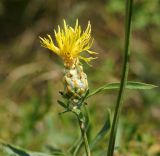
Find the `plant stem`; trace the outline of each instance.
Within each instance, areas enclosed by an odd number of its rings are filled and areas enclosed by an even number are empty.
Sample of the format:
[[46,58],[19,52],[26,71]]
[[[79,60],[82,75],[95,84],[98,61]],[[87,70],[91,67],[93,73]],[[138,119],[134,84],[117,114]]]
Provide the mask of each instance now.
[[125,35],[124,52],[124,59],[122,71],[122,75],[120,87],[115,110],[112,124],[110,136],[108,149],[107,156],[113,156],[115,144],[117,129],[119,119],[120,111],[122,106],[124,91],[127,82],[129,67],[129,62],[130,52],[129,48],[130,44],[130,40],[131,24],[132,12],[133,0],[126,0],[126,14],[125,31]]
[[85,148],[87,156],[91,156],[90,148],[89,145],[86,132],[85,122],[84,121],[86,120],[83,121],[80,119],[78,115],[77,116],[78,120],[80,129],[81,131],[82,136]]
[[73,156],[77,156],[77,152],[78,153],[80,149],[83,144],[83,139],[82,142],[79,143],[76,147],[75,152],[74,150]]

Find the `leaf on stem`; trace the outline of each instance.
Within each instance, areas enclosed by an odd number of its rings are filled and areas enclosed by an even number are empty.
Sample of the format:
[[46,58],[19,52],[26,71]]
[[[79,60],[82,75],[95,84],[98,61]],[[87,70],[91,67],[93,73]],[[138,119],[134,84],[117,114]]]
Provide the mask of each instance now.
[[[128,81],[126,85],[126,89],[137,90],[146,90],[156,88],[157,86],[150,84],[140,82]],[[90,93],[87,97],[87,98],[92,96],[98,93],[106,90],[110,90],[119,89],[120,85],[120,83],[110,83],[108,84],[107,84],[101,87]]]
[[88,97],[89,93],[89,89],[88,89],[85,94],[79,101],[77,104],[78,106],[78,108],[80,108],[84,102],[87,97]]
[[59,100],[57,101],[59,105],[66,109],[69,107],[63,102]]

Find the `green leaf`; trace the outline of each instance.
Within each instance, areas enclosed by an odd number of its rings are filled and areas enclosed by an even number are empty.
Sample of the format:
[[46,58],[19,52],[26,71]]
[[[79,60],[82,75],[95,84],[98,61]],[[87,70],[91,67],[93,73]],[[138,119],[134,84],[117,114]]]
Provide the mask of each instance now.
[[[54,155],[55,156],[66,156],[61,149],[53,147],[54,146],[47,145],[46,147],[50,153]],[[66,155],[69,156],[69,154]]]
[[150,84],[140,82],[128,81],[126,87],[128,89],[133,89],[137,90],[135,89],[140,90],[146,90],[156,88],[157,86]]
[[109,132],[111,125],[110,117],[111,115],[110,111],[108,108],[106,115],[106,120],[103,126],[99,132],[98,132],[96,136],[93,140],[90,145],[91,150],[93,150],[97,145],[98,144],[104,139],[105,135]]
[[64,108],[68,108],[66,104],[63,102],[59,100],[58,101],[57,100],[58,104]]
[[78,106],[78,108],[80,108],[89,94],[89,89],[88,89],[85,94],[79,101],[77,104]]
[[[126,85],[127,90],[128,89],[137,90],[145,90],[152,89],[156,87],[157,87],[157,86],[150,84],[148,84],[140,82],[128,81]],[[87,98],[92,96],[98,93],[106,90],[110,90],[119,89],[120,85],[120,83],[110,83],[108,84],[107,84],[101,87],[90,93],[87,97]]]
[[0,150],[4,153],[6,154],[4,155],[11,156],[54,156],[56,155],[51,155],[43,153],[37,152],[33,152],[25,150],[19,147],[14,146],[10,144],[5,143],[2,141],[0,141]]
[[81,136],[80,138],[76,140],[72,146],[68,149],[68,153],[70,153],[74,156],[78,155],[77,154],[81,148],[83,144],[83,140]]

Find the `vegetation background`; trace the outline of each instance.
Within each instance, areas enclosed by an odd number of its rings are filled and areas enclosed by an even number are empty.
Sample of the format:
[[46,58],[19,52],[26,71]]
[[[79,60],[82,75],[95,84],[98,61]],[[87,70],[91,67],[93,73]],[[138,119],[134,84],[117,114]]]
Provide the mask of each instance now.
[[[93,50],[99,53],[98,59],[92,62],[92,67],[85,65],[85,71],[88,75],[89,85],[91,90],[107,83],[120,81],[124,38],[124,25],[125,1],[121,0],[43,0],[0,0],[0,26],[1,30],[0,37],[0,138],[6,141],[31,150],[38,151],[46,151],[50,152],[51,147],[62,148],[66,149],[73,144],[79,134],[77,122],[73,115],[69,114],[61,115],[57,114],[63,110],[57,103],[57,100],[60,99],[59,90],[63,90],[62,82],[63,70],[63,64],[59,57],[40,46],[38,36],[44,36],[48,33],[54,36],[53,29],[57,29],[57,25],[61,25],[64,18],[69,24],[74,26],[76,18],[84,29],[89,19],[92,25],[92,35],[94,38]],[[148,91],[127,91],[125,97],[118,133],[116,156],[160,156],[160,100],[159,89],[155,89]],[[160,0],[135,0],[134,5],[131,47],[132,51],[130,63],[130,67],[129,80],[132,80],[159,85],[160,83]],[[90,115],[91,126],[89,134],[89,140],[91,140],[104,123],[106,115],[107,108],[114,109],[117,93],[117,91],[109,91],[92,98],[88,102],[88,107]],[[95,156],[99,155],[100,150],[106,148],[106,140],[108,140],[108,134],[98,146],[99,151],[95,152]]]

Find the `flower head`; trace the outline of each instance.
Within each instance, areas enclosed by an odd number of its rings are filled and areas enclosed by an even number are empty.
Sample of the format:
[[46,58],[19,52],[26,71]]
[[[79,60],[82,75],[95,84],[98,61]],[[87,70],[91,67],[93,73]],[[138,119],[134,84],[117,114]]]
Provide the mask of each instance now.
[[78,59],[83,60],[88,63],[89,62],[93,59],[96,59],[93,57],[84,57],[80,55],[84,51],[89,53],[90,54],[96,54],[95,52],[91,51],[90,50],[91,47],[93,42],[93,39],[91,39],[91,25],[89,21],[85,31],[82,31],[82,30],[78,23],[78,20],[76,20],[76,24],[74,28],[71,27],[67,25],[65,19],[64,22],[64,26],[62,30],[58,25],[58,31],[54,30],[55,37],[57,44],[57,45],[54,44],[52,39],[50,35],[47,35],[48,38],[44,38],[40,37],[40,41],[42,46],[49,49],[50,50],[61,57],[64,61],[64,65],[67,67],[72,67]]

